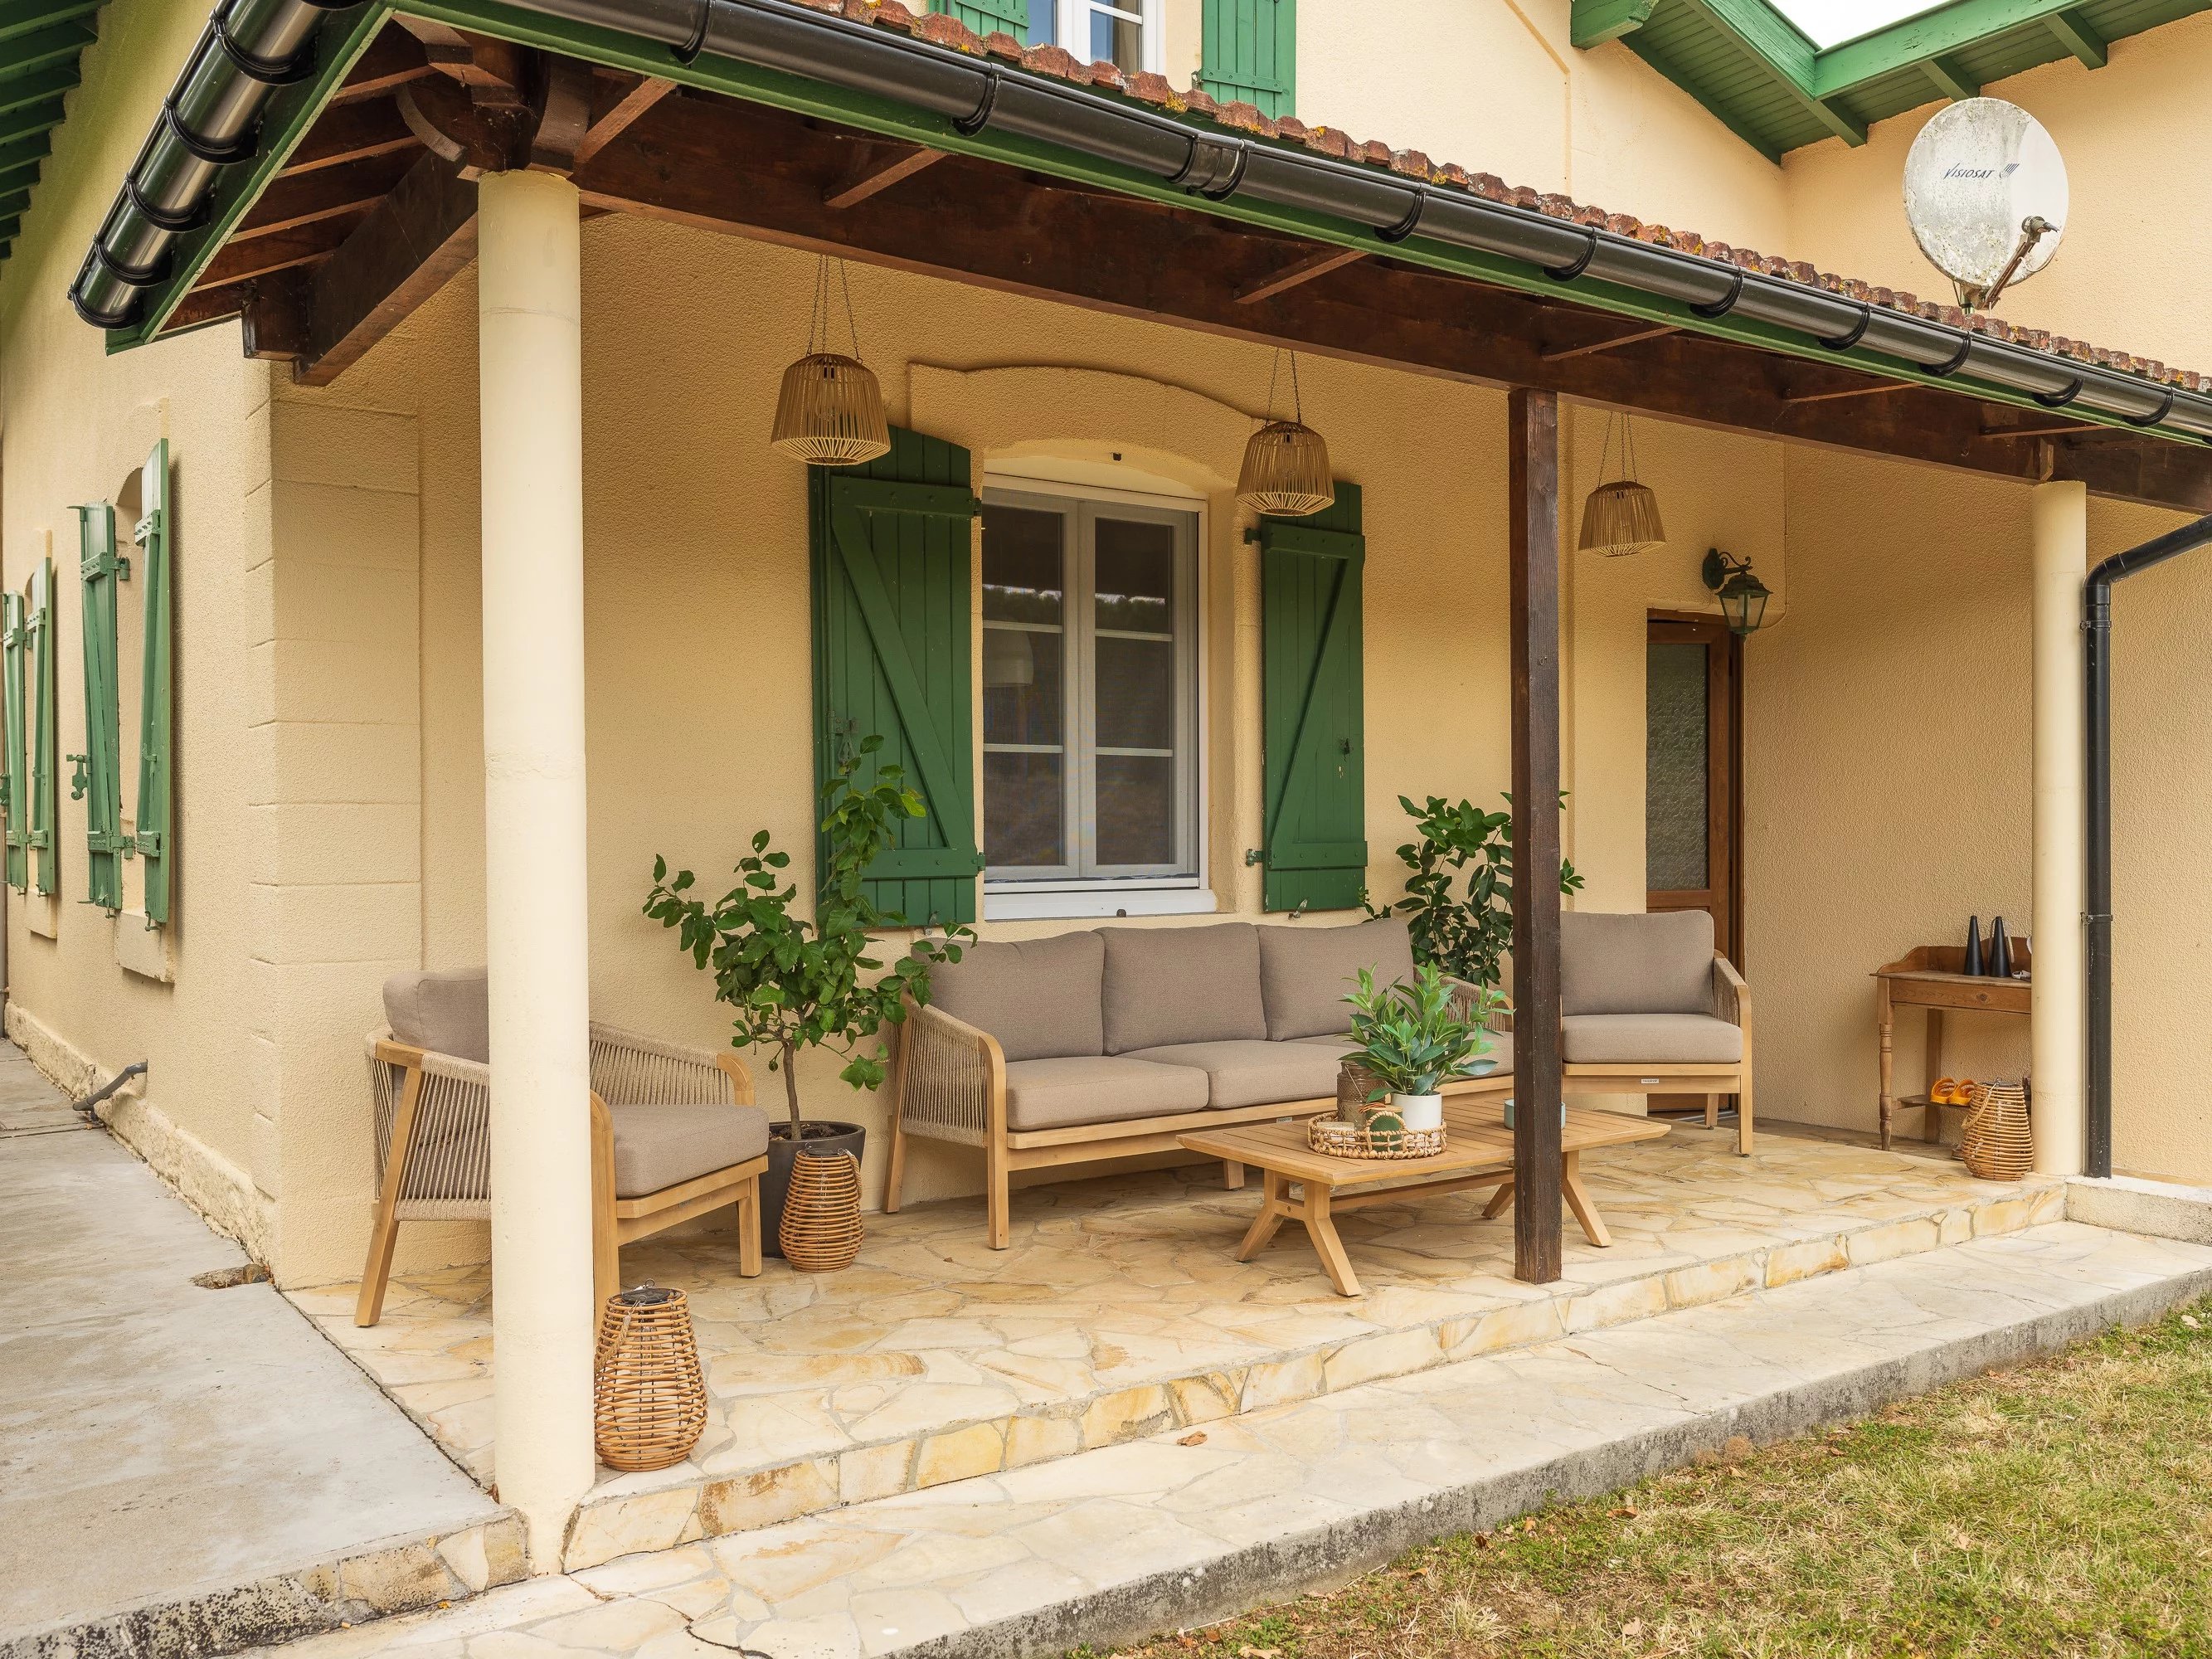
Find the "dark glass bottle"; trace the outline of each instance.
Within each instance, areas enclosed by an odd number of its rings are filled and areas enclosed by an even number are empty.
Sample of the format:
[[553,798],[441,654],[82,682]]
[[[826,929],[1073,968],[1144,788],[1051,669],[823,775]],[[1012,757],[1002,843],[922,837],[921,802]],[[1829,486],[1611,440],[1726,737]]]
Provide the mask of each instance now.
[[2012,959],[2008,933],[2003,920],[2001,916],[1995,919],[1990,957],[1990,975],[1994,977],[2008,980],[2012,977]]

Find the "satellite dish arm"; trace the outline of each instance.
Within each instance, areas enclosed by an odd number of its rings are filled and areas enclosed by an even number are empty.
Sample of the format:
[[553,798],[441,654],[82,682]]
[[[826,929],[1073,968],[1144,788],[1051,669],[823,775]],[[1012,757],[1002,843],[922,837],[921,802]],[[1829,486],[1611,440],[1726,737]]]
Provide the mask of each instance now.
[[1979,301],[1983,309],[1992,307],[2014,277],[2021,264],[2045,234],[2051,234],[2056,228],[2040,216],[2032,216],[2022,222],[2021,240],[2011,258]]

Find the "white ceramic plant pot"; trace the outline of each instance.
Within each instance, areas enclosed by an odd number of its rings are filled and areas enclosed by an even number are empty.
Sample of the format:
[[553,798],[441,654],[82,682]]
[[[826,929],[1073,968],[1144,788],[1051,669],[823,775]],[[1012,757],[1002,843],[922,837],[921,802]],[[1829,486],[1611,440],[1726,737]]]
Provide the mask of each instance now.
[[1432,1131],[1443,1126],[1443,1097],[1439,1094],[1431,1093],[1424,1095],[1397,1094],[1393,1097],[1393,1103],[1406,1129],[1409,1131]]

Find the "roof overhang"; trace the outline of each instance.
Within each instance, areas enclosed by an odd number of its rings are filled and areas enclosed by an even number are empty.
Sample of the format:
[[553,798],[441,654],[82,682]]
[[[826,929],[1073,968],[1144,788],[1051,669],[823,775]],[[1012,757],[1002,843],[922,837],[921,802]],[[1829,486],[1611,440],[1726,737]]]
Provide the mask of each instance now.
[[[471,250],[473,141],[428,95],[463,66],[385,28],[403,10],[414,32],[528,48],[537,122],[565,96],[571,167],[587,202],[1192,325],[1473,380],[1540,386],[1617,406],[2027,478],[2081,476],[2100,492],[2197,510],[2212,507],[2212,402],[2189,377],[2108,367],[1867,298],[1782,261],[1707,258],[1655,228],[1614,223],[1554,198],[1531,206],[1460,172],[1209,101],[998,37],[980,43],[954,20],[858,5],[866,22],[790,0],[379,0],[331,10],[310,0],[231,0],[234,45],[245,12],[288,38],[289,83],[254,81],[251,152],[207,167],[197,204],[158,197],[140,177],[179,137],[166,117],[110,215],[75,290],[81,309],[116,320],[113,349],[244,311],[256,347],[333,373],[313,313],[342,269],[354,311],[406,303],[425,267],[391,272],[395,252],[441,235],[443,279]],[[270,220],[271,192],[339,168],[393,180],[362,216]],[[216,65],[204,41],[172,102],[187,125]],[[690,91],[654,104],[641,89],[672,84]],[[591,142],[627,104],[631,114],[604,143]],[[263,258],[234,250],[283,236]]]

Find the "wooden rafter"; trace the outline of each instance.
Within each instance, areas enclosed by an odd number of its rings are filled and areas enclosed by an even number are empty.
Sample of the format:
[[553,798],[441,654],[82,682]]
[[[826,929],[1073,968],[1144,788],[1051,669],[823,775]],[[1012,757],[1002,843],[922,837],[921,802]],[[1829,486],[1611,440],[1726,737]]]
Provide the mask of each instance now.
[[1540,355],[1544,362],[1552,362],[1604,352],[1679,332],[1679,326],[1673,325],[1657,325],[1634,330],[1595,342],[1544,350]]
[[1791,390],[1784,394],[1783,400],[1786,404],[1796,405],[1832,402],[1920,389],[1911,383],[1904,381],[1876,381],[1843,386],[1809,390]]
[[333,105],[358,101],[386,94],[408,82],[434,72],[420,44],[397,26],[387,26],[355,64],[331,100]]
[[677,87],[674,82],[656,76],[642,76],[602,107],[596,94],[589,129],[576,147],[574,160],[576,167],[582,167]]
[[824,196],[824,205],[834,210],[842,210],[856,205],[944,159],[945,152],[922,145],[901,145],[894,148],[889,155],[872,155],[863,157],[854,173]]
[[1235,297],[1237,304],[1251,305],[1280,294],[1367,257],[1362,251],[1332,247],[1321,249],[1240,290]]

